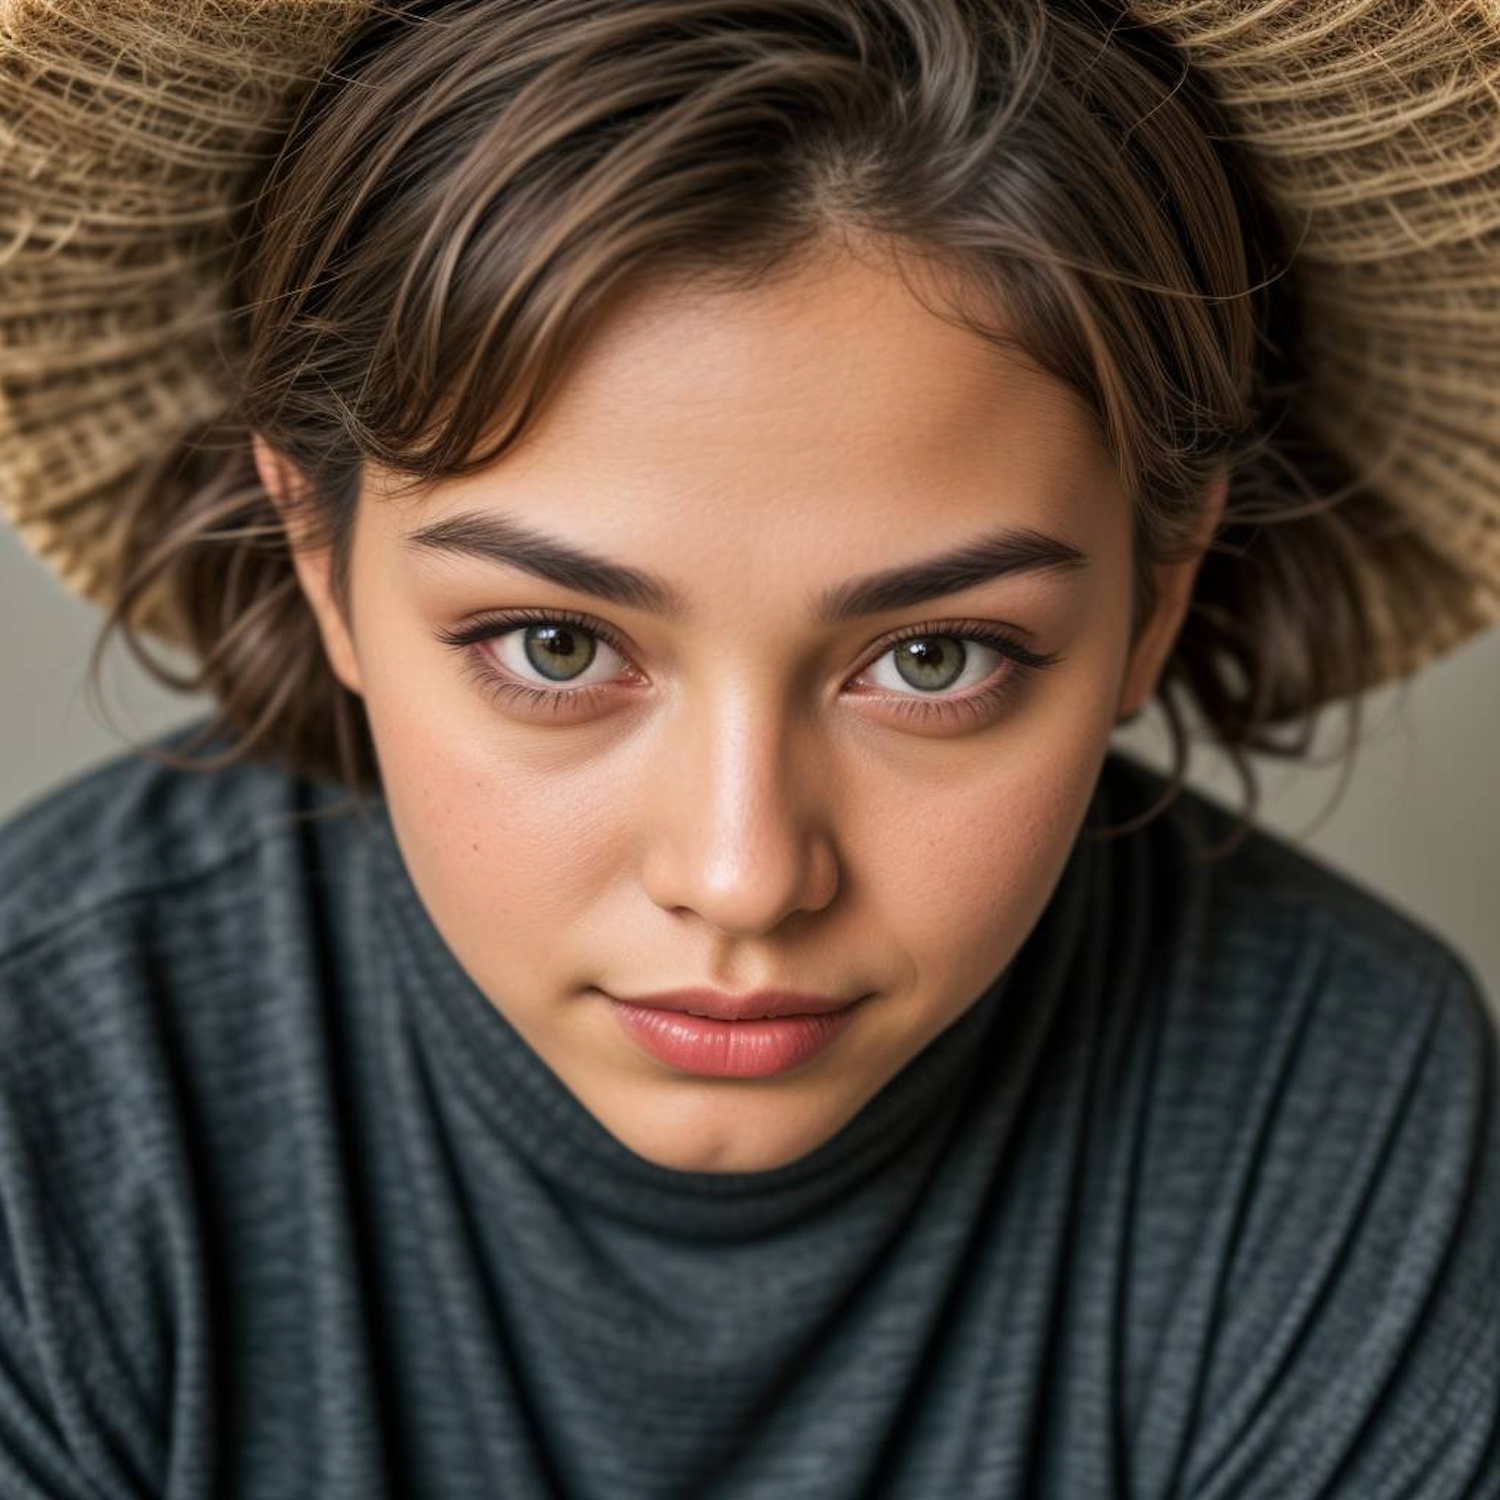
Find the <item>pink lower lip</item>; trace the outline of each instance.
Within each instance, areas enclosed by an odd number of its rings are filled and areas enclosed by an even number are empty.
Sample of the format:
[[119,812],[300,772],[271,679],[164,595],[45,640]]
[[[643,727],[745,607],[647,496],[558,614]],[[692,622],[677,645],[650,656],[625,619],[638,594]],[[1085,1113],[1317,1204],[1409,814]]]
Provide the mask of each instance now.
[[852,1022],[861,1002],[837,1011],[813,1015],[726,1021],[666,1009],[634,1005],[610,997],[611,1008],[632,1037],[657,1059],[695,1073],[714,1076],[753,1077],[772,1075],[799,1065],[823,1049]]

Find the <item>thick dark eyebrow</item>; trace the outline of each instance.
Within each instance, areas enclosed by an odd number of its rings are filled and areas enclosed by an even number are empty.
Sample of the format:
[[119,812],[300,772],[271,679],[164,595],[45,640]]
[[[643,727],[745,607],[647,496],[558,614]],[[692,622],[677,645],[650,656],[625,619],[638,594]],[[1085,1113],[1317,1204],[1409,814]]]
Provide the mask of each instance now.
[[[461,512],[403,535],[403,545],[414,550],[473,558],[518,569],[577,592],[679,621],[687,616],[687,601],[675,587],[655,574],[603,558],[492,511]],[[1088,555],[1066,542],[1029,528],[1004,528],[977,536],[945,553],[845,581],[824,591],[815,598],[813,616],[820,623],[829,625],[913,606],[1008,575],[1035,572],[1073,573],[1088,566]]]

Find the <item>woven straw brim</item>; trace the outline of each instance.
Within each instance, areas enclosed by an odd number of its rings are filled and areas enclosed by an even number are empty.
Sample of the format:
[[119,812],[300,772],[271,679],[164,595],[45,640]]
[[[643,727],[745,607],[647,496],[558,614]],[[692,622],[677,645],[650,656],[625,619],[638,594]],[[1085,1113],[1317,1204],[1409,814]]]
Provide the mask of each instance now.
[[[162,459],[223,412],[226,396],[217,338],[223,318],[229,223],[285,129],[297,82],[313,77],[369,9],[361,0],[255,0],[168,4],[153,0],[0,0],[0,504],[27,544],[77,592],[103,605],[111,601],[119,520],[144,485],[164,482]],[[1170,38],[1210,80],[1266,196],[1286,221],[1305,316],[1306,418],[1327,447],[1403,509],[1420,535],[1467,574],[1471,586],[1438,594],[1417,633],[1381,612],[1382,582],[1372,556],[1367,589],[1380,633],[1381,657],[1365,687],[1407,675],[1500,617],[1500,0],[1134,0],[1132,13]],[[180,635],[165,599],[137,618],[165,640]]]
[[1472,579],[1467,591],[1433,594],[1420,634],[1402,628],[1382,606],[1382,579],[1372,563],[1366,591],[1379,633],[1379,659],[1365,687],[1403,677],[1500,619],[1500,0],[1131,0],[1131,14],[1167,34],[1193,68],[1206,75],[1265,194],[1288,227],[1304,321],[1305,416],[1320,440],[1406,514],[1419,534]]
[[[356,0],[0,0],[0,505],[26,544],[75,592],[103,606],[113,600],[120,522],[143,486],[161,482],[163,458],[224,414],[228,387],[219,342],[227,308],[228,226],[257,186],[289,123],[290,103],[371,8]],[[182,632],[165,598],[142,608],[137,623],[163,639],[181,642]]]

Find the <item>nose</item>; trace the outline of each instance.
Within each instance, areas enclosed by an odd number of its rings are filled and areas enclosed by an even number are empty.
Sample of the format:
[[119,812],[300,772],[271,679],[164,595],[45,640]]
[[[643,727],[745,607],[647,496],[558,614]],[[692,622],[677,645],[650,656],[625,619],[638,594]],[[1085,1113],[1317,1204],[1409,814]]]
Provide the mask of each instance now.
[[785,713],[766,707],[763,697],[684,718],[656,758],[653,775],[638,804],[645,822],[643,884],[654,903],[672,913],[690,912],[721,934],[748,937],[768,932],[795,912],[820,910],[833,900],[840,877],[829,821],[833,803],[828,794],[825,759],[810,738],[796,739],[788,732]]

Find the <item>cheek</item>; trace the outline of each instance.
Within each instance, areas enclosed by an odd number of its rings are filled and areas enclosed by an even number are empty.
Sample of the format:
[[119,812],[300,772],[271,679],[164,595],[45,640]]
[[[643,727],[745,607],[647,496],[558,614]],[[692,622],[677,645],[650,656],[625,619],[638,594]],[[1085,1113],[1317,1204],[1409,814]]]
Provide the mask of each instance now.
[[372,701],[369,705],[388,804],[413,876],[453,948],[474,968],[493,958],[501,933],[506,957],[513,961],[519,948],[544,951],[556,945],[557,934],[596,900],[595,877],[608,862],[623,804],[606,778],[572,777],[522,756],[505,757],[475,749],[473,730],[436,719],[426,721],[404,709],[384,716]]
[[436,872],[454,901],[493,922],[515,918],[534,920],[577,879],[577,822],[561,784],[512,768],[503,773],[454,755],[446,759],[436,744],[408,764],[392,764],[387,779],[387,796],[417,855],[430,872]]
[[1103,735],[1049,743],[1041,755],[1022,750],[1006,756],[987,777],[966,777],[949,799],[922,798],[918,815],[888,823],[880,843],[882,914],[907,952],[923,957],[929,965],[957,967],[980,981],[1013,954],[1040,917],[1063,871],[1095,788],[1108,738]]
[[1057,693],[1024,720],[1017,716],[1015,735],[996,737],[952,774],[943,795],[912,795],[912,783],[860,790],[866,804],[907,808],[904,816],[886,819],[879,840],[880,917],[900,945],[934,972],[944,968],[959,990],[981,984],[1016,953],[1043,913],[1074,847],[1109,747],[1112,672],[1106,660],[1086,672],[1081,671],[1069,694]]

